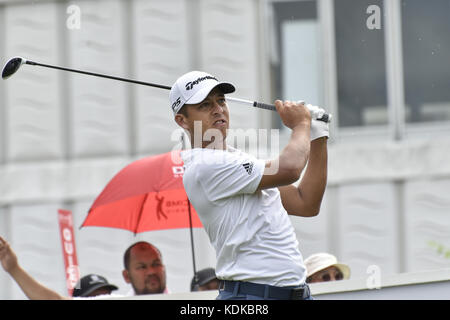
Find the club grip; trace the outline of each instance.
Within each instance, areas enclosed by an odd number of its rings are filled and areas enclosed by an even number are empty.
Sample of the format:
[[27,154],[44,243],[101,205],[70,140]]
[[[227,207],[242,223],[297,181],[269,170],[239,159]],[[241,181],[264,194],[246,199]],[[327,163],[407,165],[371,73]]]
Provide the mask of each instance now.
[[[276,111],[276,107],[274,105],[257,102],[255,101],[253,104],[254,107],[269,110]],[[331,115],[327,113],[324,113],[321,118],[315,119],[316,120],[326,122],[328,123],[331,122]]]
[[268,104],[257,102],[255,101],[253,105],[255,107],[268,110],[276,111],[276,109],[275,105]]

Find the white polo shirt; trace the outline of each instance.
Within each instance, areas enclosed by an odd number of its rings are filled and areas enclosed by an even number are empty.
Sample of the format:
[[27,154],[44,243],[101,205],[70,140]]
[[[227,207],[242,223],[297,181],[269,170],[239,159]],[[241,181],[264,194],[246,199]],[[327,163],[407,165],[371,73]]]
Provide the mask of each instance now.
[[241,281],[247,281],[278,286],[293,286],[305,283],[306,271],[292,224],[282,204],[278,188],[274,188],[256,191],[264,172],[265,162],[228,146],[228,150],[195,149],[183,151],[181,155],[185,165],[183,181],[188,196],[198,214],[216,252],[216,273],[219,279]]

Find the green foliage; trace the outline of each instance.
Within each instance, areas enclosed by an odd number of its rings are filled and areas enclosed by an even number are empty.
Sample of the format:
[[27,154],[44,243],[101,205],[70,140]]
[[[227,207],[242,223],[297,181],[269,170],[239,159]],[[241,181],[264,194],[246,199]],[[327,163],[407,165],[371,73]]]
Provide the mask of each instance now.
[[450,259],[450,248],[447,248],[443,245],[433,240],[431,240],[427,242],[428,246],[434,249],[438,254],[438,255],[442,256],[447,259]]

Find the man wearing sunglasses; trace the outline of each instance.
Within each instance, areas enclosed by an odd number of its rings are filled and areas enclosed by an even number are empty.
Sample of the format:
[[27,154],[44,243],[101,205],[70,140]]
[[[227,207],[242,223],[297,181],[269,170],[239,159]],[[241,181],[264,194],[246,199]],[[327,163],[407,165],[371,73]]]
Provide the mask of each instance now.
[[307,276],[306,283],[312,283],[323,282],[341,280],[345,279],[349,279],[350,275],[350,268],[345,264],[339,263],[334,255],[326,253],[317,253],[310,256],[304,260],[307,271]]

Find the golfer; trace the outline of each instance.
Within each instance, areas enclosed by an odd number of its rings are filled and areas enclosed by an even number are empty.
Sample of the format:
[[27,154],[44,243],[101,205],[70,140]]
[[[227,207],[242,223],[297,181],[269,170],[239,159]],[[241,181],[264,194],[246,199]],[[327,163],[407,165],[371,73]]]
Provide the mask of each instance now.
[[[324,122],[312,120],[310,109],[323,114],[323,109],[289,101],[275,101],[276,109],[284,124],[292,131],[288,143],[276,159],[268,161],[260,160],[227,145],[226,140],[230,119],[225,95],[236,91],[232,83],[220,82],[213,76],[204,72],[194,71],[183,75],[173,85],[170,94],[170,101],[176,123],[190,134],[191,149],[182,152],[185,169],[183,180],[188,197],[194,206],[216,252],[216,275],[221,282],[217,299],[311,299],[309,288],[305,282],[306,270],[288,214],[306,217],[316,216],[319,212],[327,181],[327,151],[328,125]],[[298,187],[292,184],[298,180],[304,169],[304,174]]]

